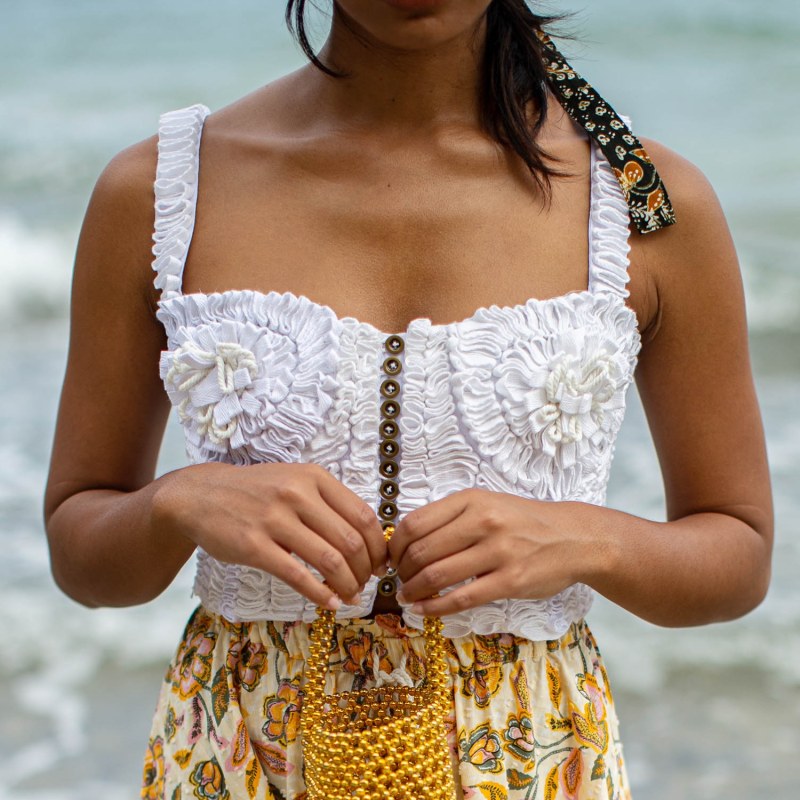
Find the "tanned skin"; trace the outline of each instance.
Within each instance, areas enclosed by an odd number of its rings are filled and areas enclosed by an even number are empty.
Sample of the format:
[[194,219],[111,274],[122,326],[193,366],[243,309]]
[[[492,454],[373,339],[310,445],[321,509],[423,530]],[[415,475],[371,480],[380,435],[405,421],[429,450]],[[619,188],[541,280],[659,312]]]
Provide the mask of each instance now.
[[[92,194],[79,241],[73,283],[69,352],[45,501],[45,518],[55,579],[66,593],[86,606],[122,606],[149,601],[165,589],[198,545],[220,560],[258,567],[279,576],[319,605],[348,600],[389,563],[397,566],[406,600],[418,602],[420,613],[447,614],[501,598],[542,598],[580,580],[643,619],[665,626],[697,625],[740,617],[762,602],[769,584],[774,512],[763,429],[752,377],[741,275],[728,227],[711,185],[695,166],[656,141],[643,140],[670,192],[679,224],[652,235],[631,234],[630,298],[643,342],[635,375],[664,477],[666,523],[579,502],[548,502],[478,489],[459,491],[405,515],[386,549],[374,510],[320,466],[304,464],[197,464],[153,477],[170,405],[157,369],[166,334],[154,315],[157,299],[151,267],[156,140],[153,136],[119,153],[103,171]],[[426,15],[414,15],[371,0],[342,0],[321,56],[328,63],[351,71],[353,77],[335,80],[306,65],[209,116],[203,133],[197,221],[183,279],[184,293],[241,289],[291,291],[391,333],[420,316],[439,324],[467,318],[483,305],[508,306],[587,289],[589,144],[553,99],[541,142],[571,177],[554,179],[548,204],[523,164],[479,130],[477,91],[479,58],[468,42],[476,23],[479,48],[486,0],[453,0]],[[295,552],[323,572],[325,586],[288,553]],[[476,581],[432,600],[436,592],[476,574]]]

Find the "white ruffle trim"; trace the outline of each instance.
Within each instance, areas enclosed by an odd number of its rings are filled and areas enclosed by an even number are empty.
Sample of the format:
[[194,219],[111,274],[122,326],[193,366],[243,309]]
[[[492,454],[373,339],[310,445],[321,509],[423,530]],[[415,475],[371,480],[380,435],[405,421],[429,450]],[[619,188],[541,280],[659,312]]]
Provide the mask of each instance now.
[[618,181],[609,162],[595,142],[591,144],[591,207],[589,219],[590,262],[589,277],[589,290],[593,293],[611,292],[624,298],[630,296],[626,285],[629,281],[629,210]]
[[[232,622],[263,620],[314,622],[316,616],[316,606],[281,581],[262,571],[225,564],[214,560],[203,551],[199,551],[194,591],[206,608],[225,617]],[[583,584],[574,584],[555,596],[540,600],[514,599],[500,600],[442,618],[444,635],[449,638],[475,634],[511,633],[534,640],[556,639],[563,635],[572,623],[587,615],[592,605],[594,594],[591,588]],[[368,581],[358,606],[343,605],[336,613],[337,620],[352,619],[369,613],[376,596],[378,579],[374,576]],[[403,620],[408,627],[423,629],[423,618],[410,612],[409,604],[403,604]],[[443,594],[457,587],[450,587]]]
[[194,227],[199,161],[199,148],[204,120],[211,111],[204,104],[195,105],[161,114],[159,123],[158,160],[154,189],[155,195],[155,223],[152,252],[154,256],[152,267],[156,274],[154,285],[161,290],[161,299],[168,299],[180,294],[183,269]]
[[402,377],[401,443],[400,490],[398,500],[400,516],[458,490],[474,486],[480,467],[480,459],[461,431],[451,385],[452,378],[448,347],[448,333],[445,327],[432,325],[428,319],[419,319],[412,325],[405,336],[406,361]]
[[583,292],[511,309],[494,309],[452,330],[450,337],[453,388],[459,414],[476,450],[493,467],[492,480],[499,491],[515,491],[543,499],[598,501],[588,494],[584,477],[599,467],[624,417],[626,391],[632,379],[640,344],[635,315],[619,297]]
[[[453,615],[442,616],[443,632],[446,637],[451,638],[468,635],[472,633],[483,635],[498,633],[511,633],[536,641],[560,638],[569,628],[570,624],[584,618],[592,606],[594,596],[593,589],[583,584],[574,584],[551,598],[539,600],[510,599],[497,601]],[[403,604],[403,618],[407,626],[423,629],[423,618],[410,612],[409,605]],[[442,596],[457,587],[452,587],[441,592]]]
[[[187,455],[193,463],[221,459],[240,464],[302,461],[306,446],[319,431],[331,407],[339,382],[335,379],[339,349],[335,318],[304,298],[284,296],[271,303],[262,294],[242,292],[238,294],[186,295],[162,303],[158,315],[175,324],[168,327],[170,349],[161,353],[160,373],[172,403],[176,406],[186,434]],[[179,302],[182,314],[170,313]]]

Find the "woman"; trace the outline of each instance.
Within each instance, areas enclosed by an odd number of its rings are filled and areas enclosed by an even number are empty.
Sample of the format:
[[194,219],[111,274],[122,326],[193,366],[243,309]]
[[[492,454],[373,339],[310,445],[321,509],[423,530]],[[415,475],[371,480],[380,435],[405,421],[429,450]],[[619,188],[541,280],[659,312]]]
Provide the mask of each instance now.
[[[668,627],[735,619],[755,607],[768,590],[773,512],[763,433],[751,376],[741,277],[727,226],[713,191],[696,168],[658,142],[642,140],[570,69],[544,33],[548,21],[517,0],[335,0],[329,36],[317,60],[212,114],[202,104],[164,114],[157,135],[115,156],[96,184],[79,243],[73,289],[72,334],[46,497],[46,521],[55,579],[66,593],[88,606],[135,604],[157,597],[197,548],[199,600],[162,686],[145,761],[142,797],[304,797],[303,704],[310,628],[319,607],[337,611],[327,668],[329,691],[425,681],[424,615],[443,618],[451,694],[447,731],[457,796],[497,798],[622,798],[630,796],[616,717],[604,665],[584,617],[596,591],[644,619]],[[663,470],[668,522],[657,522],[605,507],[605,487],[633,369]],[[183,423],[191,465],[153,479],[170,400]],[[303,2],[288,2],[302,43]]]

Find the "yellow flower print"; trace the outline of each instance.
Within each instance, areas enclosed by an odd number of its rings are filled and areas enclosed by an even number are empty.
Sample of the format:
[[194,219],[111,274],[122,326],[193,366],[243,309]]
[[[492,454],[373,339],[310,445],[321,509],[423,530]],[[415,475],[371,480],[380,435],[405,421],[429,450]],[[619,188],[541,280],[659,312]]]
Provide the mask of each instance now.
[[503,735],[506,740],[505,749],[521,760],[527,763],[532,761],[535,746],[532,721],[527,714],[517,716],[510,714],[507,719],[506,728]]
[[555,800],[559,789],[558,778],[558,765],[551,768],[545,780],[544,800]]
[[145,800],[160,800],[163,796],[164,788],[165,766],[163,746],[164,742],[161,737],[154,737],[149,743],[145,758],[141,796]]
[[595,717],[594,708],[590,702],[586,704],[582,715],[570,701],[570,717],[572,721],[575,737],[582,743],[592,748],[599,754],[605,753],[608,747],[609,739],[608,726],[606,720],[598,721]]
[[508,800],[508,794],[506,788],[499,784],[491,782],[484,782],[477,786],[486,800]]
[[561,704],[562,690],[560,678],[558,670],[552,664],[548,659],[546,665],[547,683],[551,702],[554,708],[558,710]]
[[268,739],[285,745],[296,740],[300,725],[300,711],[301,703],[298,679],[291,679],[282,681],[276,694],[267,696],[264,702],[264,715],[267,720],[262,727],[262,731]]
[[596,721],[601,722],[606,718],[606,710],[605,701],[601,690],[595,677],[591,675],[579,676],[578,683],[578,688],[580,692],[585,695],[592,705],[593,714]]
[[226,787],[224,776],[216,759],[212,758],[211,760],[199,763],[190,775],[190,781],[195,786],[194,795],[201,800],[230,800],[230,795]]
[[181,643],[175,662],[175,667],[171,676],[172,689],[183,700],[190,699],[208,684],[212,669],[212,656],[216,641],[216,634],[210,629],[211,621],[206,615],[198,614],[192,621]]
[[569,719],[547,713],[545,716],[546,723],[549,729],[553,731],[568,731],[573,729],[573,722]]
[[[284,777],[291,774],[294,770],[294,764],[287,760],[285,751],[276,746],[255,742],[251,742],[258,760],[264,770],[279,776]],[[304,795],[300,795],[296,800],[303,800]]]
[[250,741],[245,723],[243,719],[239,719],[237,725],[236,731],[231,741],[226,743],[226,749],[229,755],[225,765],[226,769],[233,772],[241,768],[245,763],[250,755]]
[[605,692],[605,696],[608,704],[610,705],[614,705],[613,695],[610,684],[608,678],[607,672],[604,666],[600,663],[599,669],[603,682]]
[[470,763],[482,772],[498,773],[503,771],[503,753],[499,734],[487,723],[477,727],[470,733],[469,738],[465,737],[462,730],[459,737],[459,746],[464,754],[461,760]]
[[472,698],[477,708],[486,708],[489,704],[491,698],[497,691],[500,685],[502,674],[500,665],[491,665],[484,669],[475,668],[471,670],[459,671],[462,678],[461,692],[463,696]]
[[373,672],[373,666],[376,649],[379,662],[379,669],[387,673],[391,673],[395,667],[388,658],[388,652],[385,645],[381,640],[376,643],[372,632],[360,631],[358,635],[350,636],[344,639],[343,647],[347,655],[342,665],[342,669],[353,674],[367,674],[371,676]]
[[343,642],[343,647],[347,655],[342,665],[342,669],[353,674],[362,673],[366,670],[366,665],[367,657],[371,655],[373,639],[373,635],[365,631],[362,631],[357,635],[346,637]]
[[[421,680],[425,675],[425,666],[423,658],[411,649],[410,648],[407,652],[406,672],[416,681]],[[384,670],[388,672],[392,670]]]
[[374,619],[375,623],[380,627],[388,632],[394,637],[403,638],[407,638],[411,630],[404,623],[401,616],[393,613],[385,613],[383,614],[377,614]]
[[496,665],[516,661],[518,657],[519,647],[514,636],[507,633],[498,633],[489,635],[476,635],[473,655],[474,663],[481,666]]
[[524,663],[520,661],[515,667],[511,675],[511,681],[518,708],[518,714],[530,713],[531,709],[530,691],[528,685],[527,673]]
[[226,659],[226,666],[237,682],[248,691],[254,691],[267,667],[267,652],[263,645],[239,639],[234,641],[229,649]]

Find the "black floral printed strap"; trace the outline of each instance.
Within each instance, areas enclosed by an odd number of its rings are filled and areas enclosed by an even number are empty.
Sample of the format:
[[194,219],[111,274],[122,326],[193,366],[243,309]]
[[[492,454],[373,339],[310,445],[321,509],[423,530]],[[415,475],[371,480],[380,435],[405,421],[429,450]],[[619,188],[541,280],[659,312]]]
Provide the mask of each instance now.
[[608,160],[620,184],[629,208],[630,216],[637,230],[643,234],[652,232],[677,222],[666,188],[642,144],[606,101],[571,67],[547,35],[539,30],[538,35],[544,46],[544,52],[551,87],[570,117],[585,129],[596,142]]

